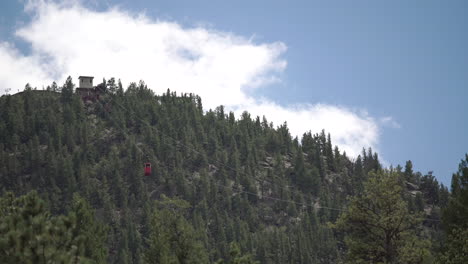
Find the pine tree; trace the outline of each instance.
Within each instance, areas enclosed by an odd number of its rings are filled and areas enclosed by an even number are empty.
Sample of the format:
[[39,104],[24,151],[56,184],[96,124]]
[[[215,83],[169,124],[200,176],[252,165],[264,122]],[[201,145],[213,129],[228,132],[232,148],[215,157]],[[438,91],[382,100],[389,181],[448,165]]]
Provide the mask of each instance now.
[[347,257],[350,262],[355,263],[421,263],[420,261],[429,259],[430,255],[428,248],[429,242],[418,237],[418,231],[417,227],[422,223],[418,216],[408,212],[407,205],[401,197],[401,188],[399,184],[398,174],[385,172],[371,173],[369,179],[365,184],[364,191],[362,195],[352,199],[347,211],[341,215],[336,224],[337,228],[345,232],[345,241],[348,248]]
[[[99,85],[99,89],[111,91],[115,95],[103,95],[99,101],[83,104],[80,97],[73,95],[73,82],[68,78],[62,94],[52,92],[36,93],[31,86],[24,93],[0,97],[0,188],[23,194],[35,188],[45,199],[54,215],[69,213],[66,217],[49,215],[50,219],[65,218],[80,227],[79,218],[85,219],[80,228],[70,227],[79,237],[75,254],[89,258],[96,253],[85,245],[101,250],[97,244],[104,243],[109,262],[138,263],[152,254],[147,250],[152,242],[155,249],[160,246],[168,261],[180,262],[185,251],[192,252],[195,244],[201,245],[200,251],[212,261],[220,259],[231,262],[229,244],[235,240],[241,251],[264,263],[340,263],[343,232],[332,233],[325,223],[336,220],[339,211],[327,208],[344,208],[346,195],[364,194],[363,184],[369,172],[381,170],[377,153],[367,149],[353,162],[336,147],[332,148],[331,135],[306,133],[301,140],[292,138],[286,123],[276,128],[264,118],[253,118],[247,111],[237,121],[233,112],[226,114],[223,107],[205,113],[202,108],[201,98],[191,94],[179,95],[170,91],[160,96],[153,93],[144,82],[131,84],[125,92],[121,84],[112,79]],[[403,168],[398,170],[401,195],[411,204],[412,211],[423,212],[424,206],[433,208],[430,219],[438,219],[438,209],[457,199],[449,197],[449,190],[417,172],[412,172],[415,185],[421,184],[421,192],[414,197],[407,193]],[[401,260],[415,259],[426,246],[407,232],[399,254]],[[184,209],[160,201],[154,210],[150,203],[162,194],[185,199],[193,209]],[[435,222],[425,221],[424,231],[434,240],[435,249],[441,242]],[[110,227],[107,234],[97,237],[99,220],[92,218],[94,209],[98,219]],[[142,167],[147,158],[152,162],[153,173],[150,177],[143,176]],[[73,192],[80,192],[82,206],[73,208]],[[457,239],[464,228],[454,228],[449,236]],[[165,235],[158,238],[153,231],[156,223]],[[302,204],[324,207],[315,213]],[[458,177],[452,189],[457,191],[462,184]],[[459,207],[455,206],[450,210],[456,219]],[[178,228],[186,235],[175,238]],[[184,243],[179,238],[188,238],[194,243]],[[94,241],[84,242],[87,235]],[[457,240],[455,247],[465,241]],[[85,200],[90,206],[82,205]]]
[[94,211],[86,200],[77,194],[74,193],[70,215],[77,219],[76,225],[73,230],[74,236],[82,236],[83,238],[84,256],[95,261],[95,263],[106,263],[107,257],[107,251],[106,244],[108,228],[103,224],[99,222],[95,219]]
[[405,180],[410,182],[414,182],[413,167],[411,160],[407,160],[409,161],[406,161],[405,168],[404,172]]
[[[241,255],[240,249],[238,244],[236,243],[231,243],[230,245],[230,249],[229,253],[230,257],[230,261],[225,264],[257,264],[260,262],[254,261],[252,256],[248,254],[245,255]],[[221,264],[225,263],[223,260],[219,260],[216,264]]]
[[163,200],[159,202],[154,211],[151,222],[151,231],[149,241],[149,247],[146,253],[146,261],[153,263],[178,263],[182,264],[187,263],[208,263],[208,259],[206,251],[198,239],[196,231],[183,216],[183,211],[189,207],[189,204],[185,201],[177,199],[169,199],[163,196]]
[[447,236],[447,243],[444,248],[444,251],[441,256],[441,263],[459,264],[468,262],[468,191],[468,154],[466,154],[465,159],[461,161],[458,172],[452,175],[451,196],[447,206],[443,212],[443,223]]
[[72,216],[51,216],[47,210],[44,201],[40,199],[36,192],[32,192],[26,195],[17,198],[11,193],[5,194],[0,200],[0,263],[45,263],[89,263],[90,259],[86,258],[83,253],[83,243],[87,237],[81,235],[77,226],[77,218]]
[[67,103],[71,103],[72,101],[73,94],[75,85],[73,84],[71,76],[69,76],[66,81],[61,90],[61,96],[62,102]]

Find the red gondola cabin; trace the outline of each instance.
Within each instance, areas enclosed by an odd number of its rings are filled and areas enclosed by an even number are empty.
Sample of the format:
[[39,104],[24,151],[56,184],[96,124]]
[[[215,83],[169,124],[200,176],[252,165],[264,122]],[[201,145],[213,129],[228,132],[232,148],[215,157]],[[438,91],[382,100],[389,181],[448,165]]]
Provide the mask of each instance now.
[[151,163],[145,163],[144,168],[144,172],[145,176],[150,176],[151,174]]

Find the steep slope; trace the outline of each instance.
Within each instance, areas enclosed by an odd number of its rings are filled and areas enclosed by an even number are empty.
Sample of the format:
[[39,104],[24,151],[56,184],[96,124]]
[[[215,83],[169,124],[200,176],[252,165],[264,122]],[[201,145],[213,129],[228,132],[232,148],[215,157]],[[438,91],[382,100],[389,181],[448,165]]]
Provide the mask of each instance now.
[[[169,92],[157,97],[143,82],[130,85],[125,91],[112,80],[102,85],[106,92],[97,102],[84,102],[74,92],[70,78],[60,92],[27,90],[19,94],[0,97],[0,181],[2,191],[11,191],[19,195],[36,189],[46,201],[54,214],[62,214],[69,210],[74,193],[80,193],[96,210],[96,216],[110,226],[108,238],[109,262],[142,263],[150,234],[154,201],[163,199],[163,195],[186,200],[190,206],[183,214],[194,228],[197,238],[206,249],[210,260],[229,259],[229,243],[236,241],[243,252],[250,252],[262,263],[334,263],[340,261],[342,249],[342,235],[327,227],[329,222],[334,222],[346,205],[348,196],[360,194],[369,171],[382,170],[377,154],[369,150],[353,161],[333,146],[329,135],[305,133],[301,140],[292,138],[285,124],[276,128],[264,118],[252,117],[246,112],[236,119],[233,113],[225,113],[222,106],[204,113],[201,100],[198,96]],[[406,195],[413,207],[417,199],[418,211],[428,202],[435,209],[440,203],[420,196]],[[421,176],[410,171],[411,178],[413,191],[419,191]],[[152,174],[144,177],[142,165],[146,162],[152,163]],[[439,185],[435,182],[426,189],[440,192]],[[436,221],[439,215],[432,215]]]

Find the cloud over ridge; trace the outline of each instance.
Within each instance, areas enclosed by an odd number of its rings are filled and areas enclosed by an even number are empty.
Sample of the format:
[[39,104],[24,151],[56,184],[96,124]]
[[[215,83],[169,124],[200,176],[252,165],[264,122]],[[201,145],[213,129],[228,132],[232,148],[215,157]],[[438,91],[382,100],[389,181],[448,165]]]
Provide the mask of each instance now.
[[0,95],[7,87],[15,91],[27,82],[34,86],[41,87],[49,84],[54,80],[63,81],[67,76],[92,75],[98,78],[116,76],[122,79],[124,84],[133,81],[143,80],[157,93],[165,92],[167,88],[180,92],[195,93],[202,97],[205,109],[212,108],[222,104],[229,110],[234,110],[238,116],[245,109],[253,115],[265,116],[276,125],[282,124],[286,120],[292,134],[300,136],[307,131],[318,132],[323,129],[331,133],[333,141],[351,156],[358,155],[363,146],[377,148],[379,136],[379,127],[374,119],[367,114],[342,107],[323,104],[312,105],[308,104],[283,106],[265,98],[257,99],[251,96],[253,90],[281,80],[279,75],[285,71],[288,62],[281,56],[288,50],[283,42],[264,43],[258,44],[244,37],[229,33],[201,27],[185,28],[174,22],[155,20],[143,15],[133,15],[116,8],[98,12],[86,8],[74,1],[64,4],[47,1],[30,1],[26,8],[33,16],[31,22],[23,26],[16,31],[17,36],[31,45],[31,55],[23,55],[10,43],[0,41],[0,68],[8,70],[0,74]]

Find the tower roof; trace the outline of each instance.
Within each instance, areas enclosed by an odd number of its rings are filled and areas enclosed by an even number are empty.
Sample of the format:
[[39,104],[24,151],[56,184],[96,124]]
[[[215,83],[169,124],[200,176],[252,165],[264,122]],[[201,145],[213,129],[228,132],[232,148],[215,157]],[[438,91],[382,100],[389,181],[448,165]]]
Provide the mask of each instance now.
[[92,76],[79,76],[78,79],[90,79],[88,78],[92,79],[95,77]]

